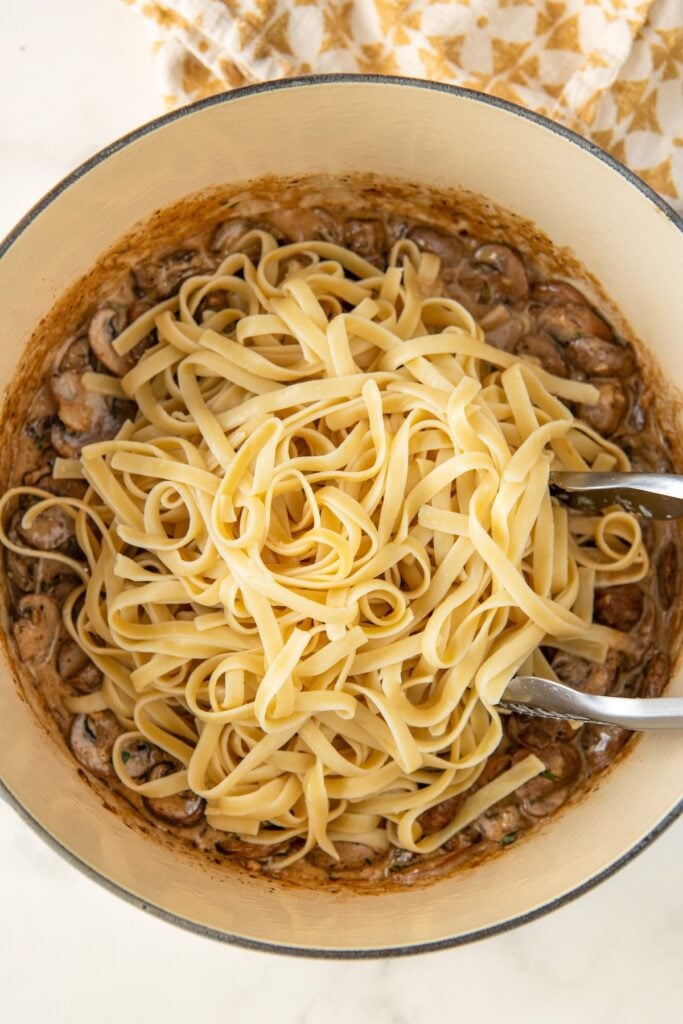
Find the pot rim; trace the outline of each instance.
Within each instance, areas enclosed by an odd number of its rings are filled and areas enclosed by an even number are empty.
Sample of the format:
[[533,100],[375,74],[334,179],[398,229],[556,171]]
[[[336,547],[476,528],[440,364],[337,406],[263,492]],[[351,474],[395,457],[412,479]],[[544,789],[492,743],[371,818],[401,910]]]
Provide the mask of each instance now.
[[[506,100],[461,87],[410,77],[336,73],[283,79],[246,86],[206,98],[153,119],[110,143],[70,172],[30,208],[0,244],[1,259],[38,216],[75,182],[113,155],[164,126],[208,107],[264,93],[323,85],[367,84],[381,86],[406,86],[444,93],[463,99],[495,107],[532,122],[564,138],[611,168],[647,199],[683,234],[683,220],[669,204],[631,170],[590,141],[551,119]],[[640,840],[609,866],[562,895],[532,910],[496,924],[452,937],[421,943],[388,947],[335,949],[282,944],[252,939],[202,925],[143,900],[86,863],[48,832],[0,779],[0,795],[49,846],[88,877],[129,903],[163,920],[199,935],[243,948],[302,957],[333,960],[354,960],[404,956],[447,949],[494,936],[535,920],[569,903],[610,877],[644,850],[683,813],[683,799]]]

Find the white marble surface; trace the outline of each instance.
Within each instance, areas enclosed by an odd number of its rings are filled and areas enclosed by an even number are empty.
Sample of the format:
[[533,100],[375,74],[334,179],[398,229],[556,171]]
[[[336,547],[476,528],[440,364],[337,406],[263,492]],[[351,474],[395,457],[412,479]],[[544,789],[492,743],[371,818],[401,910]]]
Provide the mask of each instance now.
[[[233,949],[179,930],[124,903],[79,874],[39,840],[4,803],[0,804],[0,1020],[12,1024],[103,1024],[163,1019],[166,1024],[189,1021],[273,1024],[401,1024],[456,1020],[607,1024],[649,1021],[665,1024],[681,1019],[683,931],[683,825],[675,826],[638,859],[586,897],[522,929],[464,948],[405,960],[358,963],[309,962]],[[47,188],[93,151],[160,112],[143,24],[118,0],[0,0],[0,236],[6,231]]]

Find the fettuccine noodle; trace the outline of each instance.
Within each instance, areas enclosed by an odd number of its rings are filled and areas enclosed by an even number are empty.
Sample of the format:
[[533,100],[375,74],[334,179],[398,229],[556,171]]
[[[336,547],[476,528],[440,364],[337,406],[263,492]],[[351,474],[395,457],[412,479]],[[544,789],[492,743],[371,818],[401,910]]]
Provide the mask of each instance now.
[[[267,848],[295,836],[303,840],[283,865],[317,846],[336,857],[335,842],[351,839],[381,851],[391,843],[422,854],[433,851],[497,801],[544,769],[533,754],[483,786],[476,782],[503,735],[497,704],[510,678],[520,670],[553,675],[539,648],[547,644],[600,662],[625,636],[592,622],[594,586],[642,579],[648,568],[638,520],[620,509],[592,519],[571,514],[549,497],[549,469],[628,469],[624,452],[573,417],[565,402],[595,402],[593,386],[559,378],[486,344],[482,330],[459,302],[436,295],[439,260],[404,240],[395,244],[385,272],[348,250],[319,240],[279,246],[269,233],[254,230],[213,274],[187,279],[176,296],[139,317],[113,346],[123,357],[156,330],[156,339],[120,383],[139,410],[113,440],[86,446],[79,463],[62,465],[63,476],[81,474],[90,486],[83,501],[15,487],[2,504],[25,492],[39,499],[23,517],[27,523],[53,504],[71,510],[85,563],[57,553],[83,580],[63,609],[67,628],[104,675],[99,693],[71,699],[71,711],[113,710],[128,731],[114,747],[114,767],[123,784],[145,797],[163,797],[190,789],[205,799],[208,824]],[[134,737],[145,738],[175,758],[176,772],[139,783],[128,776],[121,746]],[[424,835],[418,818],[426,809],[469,790],[452,823],[437,833]],[[113,394],[114,379],[92,373],[94,389]]]

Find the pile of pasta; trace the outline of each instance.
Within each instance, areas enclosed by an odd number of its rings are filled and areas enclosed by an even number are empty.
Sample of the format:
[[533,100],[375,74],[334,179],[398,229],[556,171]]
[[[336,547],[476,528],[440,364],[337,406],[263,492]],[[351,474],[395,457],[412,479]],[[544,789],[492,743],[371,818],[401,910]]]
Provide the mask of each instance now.
[[[160,798],[190,789],[205,798],[208,823],[264,848],[299,836],[282,865],[318,846],[335,858],[338,840],[429,853],[545,767],[533,754],[483,786],[476,782],[503,735],[497,704],[510,678],[520,671],[553,676],[540,648],[544,644],[600,661],[624,636],[592,622],[594,586],[643,578],[648,564],[637,519],[620,509],[592,518],[566,512],[549,493],[550,469],[628,469],[625,453],[574,417],[565,402],[595,402],[598,393],[587,383],[553,377],[536,365],[486,344],[481,328],[458,302],[438,294],[439,260],[406,240],[395,243],[383,272],[345,248],[319,241],[280,245],[266,232],[253,230],[213,273],[186,279],[177,295],[145,313],[119,336],[114,347],[122,357],[146,341],[148,347],[121,382],[90,373],[90,386],[134,400],[138,411],[113,440],[87,446],[73,471],[90,484],[84,501],[39,494],[26,519],[55,503],[71,510],[87,566],[62,555],[83,580],[63,609],[67,628],[104,675],[100,692],[71,699],[72,711],[113,710],[127,731],[114,746],[114,767],[123,784],[139,794]],[[122,751],[131,737],[143,738],[167,752],[179,766],[170,775],[143,782],[128,777]],[[425,835],[418,820],[425,809],[469,791],[448,827]]]

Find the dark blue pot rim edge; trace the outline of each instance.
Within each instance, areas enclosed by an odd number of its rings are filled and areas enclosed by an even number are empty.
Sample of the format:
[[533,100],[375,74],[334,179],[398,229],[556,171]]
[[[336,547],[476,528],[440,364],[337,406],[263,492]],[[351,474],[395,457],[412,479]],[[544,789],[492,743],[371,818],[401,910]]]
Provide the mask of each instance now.
[[[265,942],[227,933],[198,924],[137,897],[81,860],[43,827],[0,780],[0,794],[27,824],[54,850],[88,877],[127,902],[167,922],[199,935],[243,948],[271,953],[330,960],[353,960],[397,957],[442,950],[482,940],[531,922],[571,902],[613,875],[656,840],[683,812],[683,799],[648,833],[634,846],[609,866],[567,893],[529,912],[499,923],[461,935],[428,942],[394,947],[339,949],[285,945]],[[253,95],[286,89],[331,84],[372,84],[415,87],[448,94],[493,106],[530,121],[568,140],[610,167],[650,201],[683,233],[683,220],[666,201],[633,172],[593,143],[560,124],[508,101],[460,87],[419,79],[388,76],[334,74],[285,79],[248,86],[204,99],[152,120],[118,139],[75,168],[37,202],[9,233],[0,245],[0,259],[38,216],[69,187],[105,160],[139,139],[179,119],[205,108]]]

